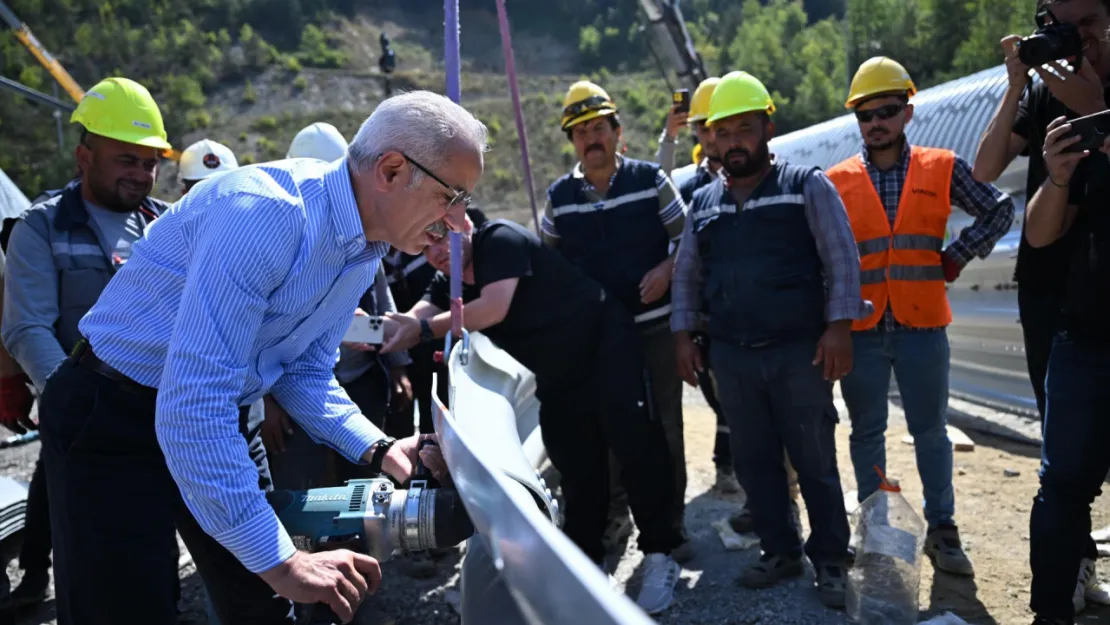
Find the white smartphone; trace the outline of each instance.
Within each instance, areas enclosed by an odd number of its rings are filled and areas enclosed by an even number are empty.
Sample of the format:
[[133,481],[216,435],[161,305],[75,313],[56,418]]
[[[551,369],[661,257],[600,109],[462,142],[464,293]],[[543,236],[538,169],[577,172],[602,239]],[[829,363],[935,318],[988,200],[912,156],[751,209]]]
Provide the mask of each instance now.
[[363,343],[375,345],[381,345],[384,341],[384,321],[382,317],[378,316],[354,316],[350,325],[343,338],[343,342],[359,343]]

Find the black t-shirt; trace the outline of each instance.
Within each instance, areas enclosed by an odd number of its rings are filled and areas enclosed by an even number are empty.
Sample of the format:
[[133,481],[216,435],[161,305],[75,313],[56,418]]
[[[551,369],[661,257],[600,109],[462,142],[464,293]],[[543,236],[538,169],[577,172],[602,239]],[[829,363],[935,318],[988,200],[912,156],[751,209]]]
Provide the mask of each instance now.
[[[1029,142],[1022,154],[1029,157],[1025,202],[1027,206],[1048,175],[1047,174],[1042,154],[1047,125],[1054,119],[1061,116],[1072,118],[1079,116],[1068,109],[1052,95],[1044,83],[1037,81],[1021,100],[1012,131]],[[1015,279],[1025,291],[1062,295],[1065,282],[1063,278],[1069,269],[1076,238],[1073,230],[1049,246],[1034,248],[1027,243],[1024,236],[1024,217],[1015,273]],[[1110,98],[1110,88],[1105,94]]]
[[[562,375],[569,363],[569,355],[582,353],[600,309],[602,288],[559,253],[544,246],[535,234],[515,223],[504,220],[493,220],[476,229],[472,237],[472,261],[475,285],[463,285],[463,303],[477,299],[485,286],[507,279],[520,278],[509,309],[502,322],[481,332],[540,377],[545,374]],[[432,281],[424,299],[442,310],[450,309],[449,277],[439,272]]]
[[1095,153],[1082,161],[1076,171],[1069,189],[1069,203],[1078,206],[1077,217],[1069,232],[1074,242],[1070,257],[1066,296],[1063,308],[1063,327],[1100,342],[1110,343],[1110,247],[1110,163],[1102,153]]

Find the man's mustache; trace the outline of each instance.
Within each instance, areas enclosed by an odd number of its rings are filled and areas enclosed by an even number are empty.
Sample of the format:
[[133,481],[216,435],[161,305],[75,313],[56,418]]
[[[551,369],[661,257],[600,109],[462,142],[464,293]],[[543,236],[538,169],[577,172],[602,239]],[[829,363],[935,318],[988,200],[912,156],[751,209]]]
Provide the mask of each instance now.
[[724,156],[724,160],[730,160],[734,156],[739,156],[741,155],[750,160],[752,156],[748,150],[741,148],[737,148],[727,152]]
[[604,152],[604,146],[601,144],[592,144],[586,147],[585,153],[588,154],[594,150],[598,150]]

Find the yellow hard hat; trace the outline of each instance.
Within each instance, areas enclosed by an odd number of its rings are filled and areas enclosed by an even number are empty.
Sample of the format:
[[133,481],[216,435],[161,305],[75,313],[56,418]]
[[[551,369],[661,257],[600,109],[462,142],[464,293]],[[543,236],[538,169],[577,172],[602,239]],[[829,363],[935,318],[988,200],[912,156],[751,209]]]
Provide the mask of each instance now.
[[772,99],[767,89],[758,79],[744,71],[736,71],[725,75],[712,94],[710,102],[707,123],[711,124],[725,118],[753,111],[765,111],[769,114],[774,113],[776,109]]
[[709,116],[710,100],[717,86],[721,82],[721,78],[713,77],[700,82],[693,95],[688,118],[690,124],[704,120]]
[[700,164],[703,154],[703,147],[699,144],[693,148],[692,153],[692,160],[695,165]]
[[125,78],[114,77],[102,80],[89,90],[81,100],[71,117],[71,123],[81,123],[89,133],[128,143],[165,150],[173,149],[168,140],[160,110],[148,90],[138,83]]
[[561,129],[566,130],[573,126],[602,116],[613,115],[618,112],[617,107],[603,88],[589,81],[579,81],[570,86],[564,100],[564,108],[561,120]]
[[863,100],[876,95],[887,93],[903,92],[911,98],[916,92],[916,88],[909,74],[901,64],[887,57],[873,57],[862,64],[857,71],[851,83],[849,95],[844,107],[851,109]]

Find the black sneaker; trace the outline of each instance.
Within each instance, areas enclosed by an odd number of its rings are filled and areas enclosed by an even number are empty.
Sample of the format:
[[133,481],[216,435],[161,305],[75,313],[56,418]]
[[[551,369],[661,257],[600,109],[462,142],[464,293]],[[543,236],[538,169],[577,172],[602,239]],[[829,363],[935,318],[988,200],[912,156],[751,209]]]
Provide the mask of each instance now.
[[743,571],[738,580],[740,584],[748,588],[759,589],[771,587],[784,580],[800,576],[804,573],[804,569],[801,558],[787,558],[764,553],[758,562]]
[[816,567],[816,584],[820,601],[827,607],[837,609],[844,609],[846,601],[846,591],[847,571],[845,565],[835,564],[823,564]]
[[1040,616],[1036,616],[1033,621],[1032,625],[1074,625],[1074,622],[1070,619],[1057,619]]

